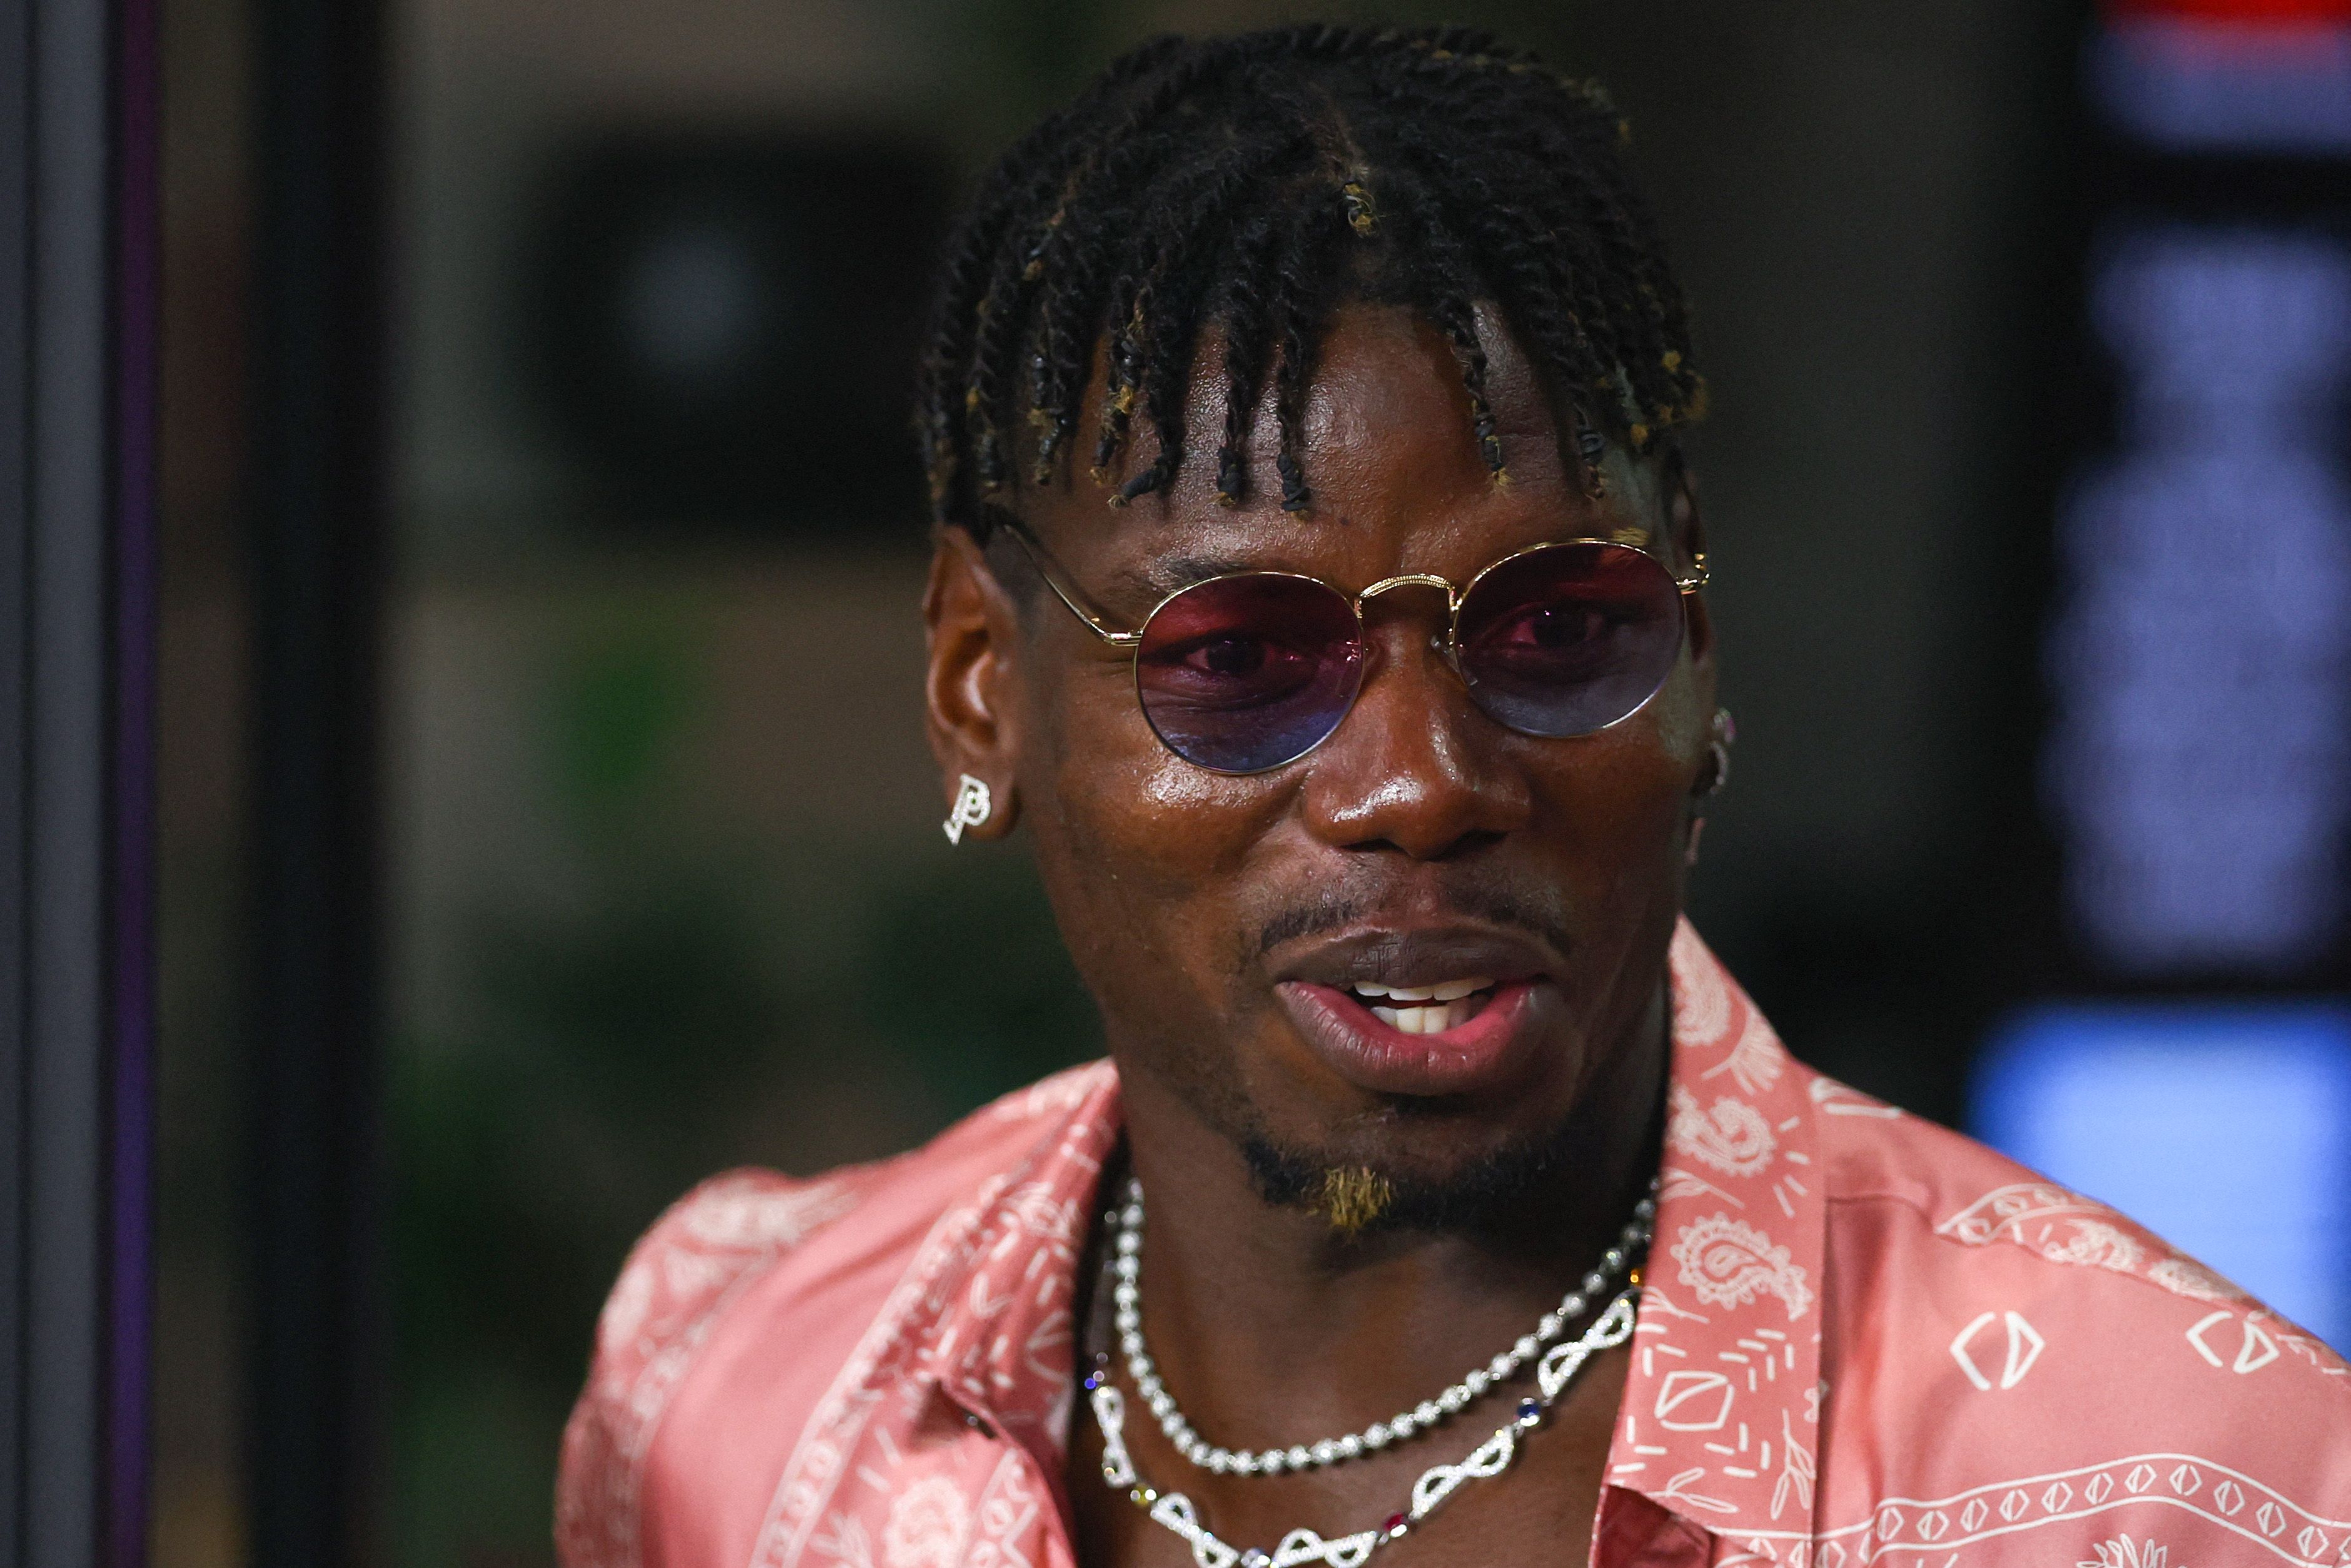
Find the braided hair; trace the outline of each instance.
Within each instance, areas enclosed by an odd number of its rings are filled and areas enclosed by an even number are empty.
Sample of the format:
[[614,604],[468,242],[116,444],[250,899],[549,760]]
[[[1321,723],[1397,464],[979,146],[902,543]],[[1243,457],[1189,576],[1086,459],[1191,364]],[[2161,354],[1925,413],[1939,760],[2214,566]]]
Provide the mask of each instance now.
[[1223,421],[1214,434],[1217,500],[1238,505],[1249,483],[1248,439],[1270,379],[1280,440],[1274,462],[1285,510],[1306,512],[1312,496],[1298,451],[1319,339],[1336,306],[1355,297],[1409,305],[1444,333],[1457,359],[1479,452],[1498,485],[1510,477],[1486,389],[1487,359],[1472,302],[1490,299],[1526,346],[1573,440],[1563,455],[1587,492],[1600,491],[1599,457],[1611,440],[1637,454],[1704,410],[1704,386],[1691,361],[1686,308],[1623,155],[1628,127],[1596,85],[1566,78],[1479,31],[1300,26],[1218,38],[1162,37],[1132,52],[1000,157],[949,241],[919,377],[918,423],[935,520],[987,537],[987,508],[1024,476],[1043,485],[1083,442],[1077,423],[1098,347],[1106,360],[1106,388],[1088,456],[1098,481],[1114,473],[1139,416],[1155,432],[1157,456],[1109,497],[1117,506],[1171,485],[1186,452],[1186,397],[1203,327],[1222,326]]

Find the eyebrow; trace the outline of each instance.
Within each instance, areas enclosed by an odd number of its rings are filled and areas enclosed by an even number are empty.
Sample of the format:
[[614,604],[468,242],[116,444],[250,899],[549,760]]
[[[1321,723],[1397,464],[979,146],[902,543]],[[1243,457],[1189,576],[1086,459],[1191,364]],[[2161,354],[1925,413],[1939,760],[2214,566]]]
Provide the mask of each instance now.
[[1120,590],[1131,590],[1135,596],[1147,596],[1153,605],[1175,592],[1217,577],[1266,569],[1258,563],[1243,559],[1208,556],[1180,556],[1156,559],[1145,566],[1124,568],[1114,573],[1114,582]]

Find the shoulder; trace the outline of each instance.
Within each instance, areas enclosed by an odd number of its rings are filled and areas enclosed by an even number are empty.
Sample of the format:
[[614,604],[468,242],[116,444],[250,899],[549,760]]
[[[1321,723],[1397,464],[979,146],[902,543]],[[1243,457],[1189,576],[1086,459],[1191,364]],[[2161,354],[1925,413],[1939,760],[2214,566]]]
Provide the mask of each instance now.
[[[2028,1535],[2063,1515],[2070,1535],[2113,1525],[2112,1510],[2193,1516],[2202,1527],[2281,1547],[2288,1559],[2351,1549],[2351,1371],[2332,1350],[2124,1215],[2046,1180],[1975,1142],[1819,1078],[1813,1087],[1828,1197],[1823,1459],[1842,1450],[1848,1483],[1856,1459],[1875,1476],[1870,1496],[1822,1478],[1842,1509],[1875,1512],[1879,1546],[1929,1548],[1973,1511],[1976,1528]],[[1883,1509],[1889,1495],[1951,1506]]]
[[[2119,1298],[2147,1308],[2186,1310],[2220,1304],[2283,1324],[2230,1281],[2175,1249],[2128,1217],[2088,1197],[2070,1191],[1970,1138],[1870,1099],[1828,1079],[1813,1076],[1825,1155],[1831,1246],[1900,1231],[1933,1280],[1956,1283],[1986,1271],[2028,1280],[2058,1301],[2085,1287],[2125,1286]],[[2345,1395],[2351,1397],[2351,1370],[2324,1350],[2304,1361],[2343,1380]]]
[[[1056,1075],[980,1109],[914,1152],[804,1179],[757,1168],[729,1172],[703,1182],[666,1210],[632,1249],[600,1316],[588,1378],[566,1428],[556,1498],[558,1553],[568,1568],[618,1568],[676,1559],[645,1540],[649,1461],[656,1438],[734,1408],[737,1392],[758,1386],[761,1428],[789,1447],[807,1409],[817,1402],[942,1224],[987,1203],[1009,1172],[1020,1169],[1115,1092],[1109,1067],[1097,1062]],[[747,1455],[746,1475],[773,1479],[776,1462]]]

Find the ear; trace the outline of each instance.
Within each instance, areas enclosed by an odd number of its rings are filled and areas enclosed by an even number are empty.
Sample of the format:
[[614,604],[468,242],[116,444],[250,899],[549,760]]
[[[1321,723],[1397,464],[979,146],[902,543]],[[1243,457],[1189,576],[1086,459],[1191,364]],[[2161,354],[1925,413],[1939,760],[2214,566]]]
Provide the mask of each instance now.
[[992,809],[986,820],[967,829],[970,837],[995,839],[1009,833],[1020,809],[1016,789],[1019,726],[1015,715],[1014,662],[1019,645],[1019,615],[967,529],[950,526],[938,529],[923,604],[927,646],[925,696],[927,737],[941,768],[942,800],[952,809],[966,774],[981,780],[990,793]]
[[[1667,528],[1678,561],[1691,564],[1706,556],[1707,536],[1695,478],[1680,450],[1668,453],[1663,475]],[[1687,601],[1692,658],[1698,664],[1710,664],[1717,644],[1703,590]]]

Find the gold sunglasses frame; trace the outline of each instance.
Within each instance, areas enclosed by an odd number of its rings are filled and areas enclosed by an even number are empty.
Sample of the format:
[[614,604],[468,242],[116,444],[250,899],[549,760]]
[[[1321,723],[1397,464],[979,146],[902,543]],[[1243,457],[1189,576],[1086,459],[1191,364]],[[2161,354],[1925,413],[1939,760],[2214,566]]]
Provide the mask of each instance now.
[[[1280,578],[1315,584],[1346,601],[1361,632],[1367,631],[1363,606],[1373,598],[1400,588],[1418,586],[1443,590],[1447,597],[1447,629],[1444,643],[1447,662],[1468,686],[1459,664],[1458,622],[1461,607],[1488,575],[1530,555],[1554,549],[1590,545],[1630,549],[1655,561],[1677,588],[1685,637],[1687,633],[1687,598],[1707,587],[1711,578],[1704,551],[1693,552],[1691,570],[1683,574],[1647,544],[1622,537],[1585,536],[1541,542],[1499,557],[1458,587],[1448,579],[1429,573],[1405,574],[1378,580],[1355,594],[1311,574],[1269,570],[1254,570],[1217,574],[1170,591],[1155,604],[1135,631],[1119,632],[1066,577],[1045,547],[1019,517],[1001,508],[989,507],[989,522],[1014,538],[1040,576],[1064,607],[1102,643],[1129,653],[1137,703],[1155,737],[1181,760],[1204,771],[1237,778],[1271,771],[1311,754],[1338,731],[1361,695],[1361,684],[1330,730],[1297,755],[1256,769],[1215,768],[1177,753],[1151,722],[1141,685],[1140,649],[1150,622],[1174,600],[1213,583],[1246,577]],[[1596,734],[1633,717],[1654,698],[1655,689],[1629,712],[1586,734]]]

